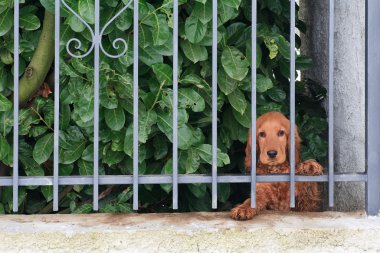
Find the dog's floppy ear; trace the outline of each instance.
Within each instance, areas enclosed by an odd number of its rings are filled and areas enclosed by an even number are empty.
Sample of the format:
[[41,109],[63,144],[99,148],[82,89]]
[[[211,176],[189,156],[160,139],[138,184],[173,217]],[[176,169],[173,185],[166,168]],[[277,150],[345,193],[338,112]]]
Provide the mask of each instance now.
[[[252,163],[251,159],[252,141],[252,132],[250,127],[248,134],[248,138],[246,147],[245,152],[245,168],[247,172],[250,172]],[[256,129],[254,132],[256,136],[256,154],[257,160],[254,162],[257,163],[260,152],[260,148],[258,142],[258,135],[257,137],[258,130],[263,123],[264,119],[261,115],[260,117],[256,119]]]
[[[295,164],[299,164],[301,161],[301,141],[302,141],[299,134],[298,128],[299,127],[295,126]],[[287,147],[288,153],[288,158],[289,160],[290,152],[290,139],[291,141],[290,134],[290,130],[289,128],[288,133]]]
[[251,163],[252,165],[251,156],[252,144],[251,127],[248,131],[248,138],[246,147],[245,152],[245,168],[248,173],[251,169]]
[[[249,172],[251,171],[252,159],[251,161],[252,143],[252,134],[251,127],[248,131],[248,137],[247,144],[245,150],[245,168],[247,172]],[[260,153],[260,149],[257,140],[258,140],[257,135],[257,130],[255,131],[256,137],[256,155],[257,159]],[[257,163],[257,160],[254,162]],[[261,122],[259,121],[258,121],[259,123]]]

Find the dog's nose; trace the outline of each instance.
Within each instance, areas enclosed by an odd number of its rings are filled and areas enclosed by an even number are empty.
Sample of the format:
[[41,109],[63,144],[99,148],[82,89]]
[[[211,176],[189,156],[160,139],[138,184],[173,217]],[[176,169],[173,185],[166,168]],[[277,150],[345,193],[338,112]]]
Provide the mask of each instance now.
[[273,150],[271,150],[267,152],[267,155],[271,158],[275,158],[277,154],[277,151]]

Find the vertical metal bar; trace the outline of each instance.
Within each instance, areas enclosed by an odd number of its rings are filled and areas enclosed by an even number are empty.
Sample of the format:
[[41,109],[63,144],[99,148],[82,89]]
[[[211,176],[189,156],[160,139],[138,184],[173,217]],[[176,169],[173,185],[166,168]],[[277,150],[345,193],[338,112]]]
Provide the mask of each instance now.
[[378,94],[380,94],[380,73],[378,69],[380,65],[380,51],[378,48],[378,44],[380,40],[380,35],[379,31],[380,25],[380,1],[376,0],[368,0],[366,3],[366,155],[368,180],[366,184],[366,210],[368,215],[376,215],[380,213],[380,171],[379,167],[380,161],[380,133],[378,130],[380,123],[380,114],[378,109],[380,106],[380,101],[378,98]]
[[58,211],[58,185],[59,169],[58,165],[59,161],[59,95],[60,91],[59,82],[60,82],[59,71],[60,66],[59,65],[60,29],[60,0],[56,0],[55,3],[55,54],[54,73],[55,77],[54,94],[54,160],[53,183],[53,211]]
[[217,0],[213,0],[212,13],[213,18],[212,19],[212,208],[215,209],[217,208]]
[[291,7],[290,38],[290,96],[290,116],[291,141],[290,164],[290,206],[291,208],[295,207],[295,0],[291,0],[291,4],[290,9]]
[[134,62],[133,69],[133,128],[133,209],[138,211],[138,151],[138,94],[138,21],[138,1],[134,0],[134,30],[133,39],[134,53],[133,58]]
[[257,9],[257,0],[252,0],[251,19],[252,24],[251,39],[251,45],[252,43],[251,52],[251,79],[252,83],[251,90],[251,118],[252,122],[251,127],[251,136],[252,140],[251,155],[251,207],[254,208],[256,207],[256,48],[257,46],[256,41]]
[[95,0],[95,20],[94,49],[94,160],[93,183],[93,210],[96,211],[98,210],[98,205],[99,183],[99,177],[98,173],[99,167],[99,69],[100,61],[99,54],[100,34],[99,29],[100,31],[100,0]]
[[328,191],[329,199],[329,206],[333,208],[334,202],[334,25],[334,0],[330,0],[329,3],[329,79],[328,98],[328,102],[329,110],[328,115],[329,127],[328,140],[329,144],[328,153],[329,159],[328,157],[329,173]]
[[173,29],[173,204],[173,209],[178,209],[178,0],[174,0],[173,7],[173,24],[174,22]]
[[14,120],[13,139],[13,212],[18,212],[18,178],[19,174],[18,157],[18,151],[19,137],[18,139],[19,131],[18,125],[19,113],[19,0],[15,0],[14,3],[14,115],[13,122]]

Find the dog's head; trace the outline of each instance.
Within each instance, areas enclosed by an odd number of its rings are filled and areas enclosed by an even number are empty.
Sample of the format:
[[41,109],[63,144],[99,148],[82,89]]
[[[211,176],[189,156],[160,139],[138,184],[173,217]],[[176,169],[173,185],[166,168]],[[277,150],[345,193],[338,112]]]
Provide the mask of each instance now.
[[[290,148],[290,122],[284,115],[278,112],[269,112],[257,118],[256,125],[256,145],[257,159],[263,164],[273,166],[281,164],[289,160]],[[251,153],[252,143],[251,132],[250,130],[246,150],[245,166],[248,170],[251,166]],[[300,139],[297,126],[295,129],[295,162],[300,163],[300,147],[301,139]]]

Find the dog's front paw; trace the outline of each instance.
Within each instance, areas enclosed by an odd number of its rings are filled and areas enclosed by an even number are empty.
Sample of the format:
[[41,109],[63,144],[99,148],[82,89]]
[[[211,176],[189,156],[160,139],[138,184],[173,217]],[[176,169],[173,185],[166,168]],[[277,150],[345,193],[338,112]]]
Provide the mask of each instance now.
[[323,166],[321,165],[317,162],[313,160],[308,160],[300,164],[299,168],[297,169],[299,174],[304,175],[311,175],[315,176],[319,175],[323,175]]
[[236,220],[247,220],[251,219],[257,214],[256,209],[250,207],[246,205],[241,205],[236,207],[231,210],[230,217]]

